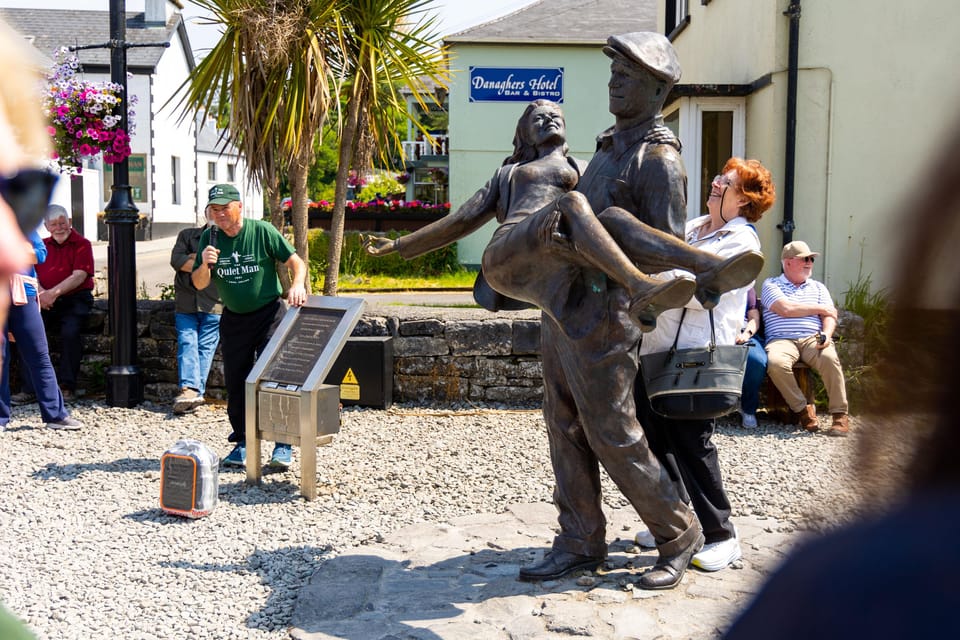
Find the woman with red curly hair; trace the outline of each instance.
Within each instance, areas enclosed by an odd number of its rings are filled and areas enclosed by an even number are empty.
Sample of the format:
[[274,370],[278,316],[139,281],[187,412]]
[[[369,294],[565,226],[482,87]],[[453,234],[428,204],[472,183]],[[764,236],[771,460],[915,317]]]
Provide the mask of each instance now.
[[[711,440],[715,427],[714,420],[676,420],[653,413],[640,376],[635,387],[638,416],[650,443],[650,447],[677,485],[680,495],[690,502],[700,521],[705,539],[704,548],[692,558],[693,565],[708,571],[720,570],[740,558],[741,552],[734,526],[730,521],[730,504],[723,487],[716,447]],[[689,244],[722,257],[760,250],[760,242],[752,223],[757,222],[775,201],[775,192],[770,173],[760,162],[733,157],[727,161],[721,173],[713,179],[707,205],[708,213],[687,223],[684,236]],[[695,348],[707,346],[711,339],[710,313],[693,297],[683,309],[672,309],[660,315],[655,330],[643,336],[640,354],[670,350],[680,328],[678,348]],[[712,311],[718,345],[744,344],[753,338],[754,328],[744,329],[744,312],[747,307],[748,291],[755,285],[752,283],[722,294]],[[642,545],[646,531],[636,536]]]

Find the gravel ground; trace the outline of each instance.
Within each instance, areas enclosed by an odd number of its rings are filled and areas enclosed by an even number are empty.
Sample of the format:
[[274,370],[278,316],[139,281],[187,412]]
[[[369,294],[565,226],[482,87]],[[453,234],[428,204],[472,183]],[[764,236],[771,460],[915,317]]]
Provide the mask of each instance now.
[[[135,409],[110,408],[100,402],[83,401],[72,409],[86,427],[80,432],[45,430],[33,405],[17,408],[0,444],[0,599],[42,638],[284,638],[298,590],[325,559],[411,523],[440,522],[459,515],[503,512],[508,504],[551,500],[552,480],[544,427],[539,411],[452,408],[440,410],[396,406],[388,411],[345,409],[341,434],[318,452],[318,499],[310,503],[299,497],[299,464],[286,472],[266,475],[260,487],[248,487],[240,470],[221,470],[219,504],[211,516],[194,521],[166,515],[159,510],[160,456],[180,437],[198,438],[226,456],[228,426],[223,406],[204,406],[189,416],[174,417],[165,406],[145,404]],[[844,520],[857,498],[850,482],[850,457],[856,438],[836,439],[761,422],[761,428],[750,432],[722,423],[715,437],[735,515],[766,515],[798,528],[820,527]],[[606,478],[605,500],[614,508],[626,504]]]

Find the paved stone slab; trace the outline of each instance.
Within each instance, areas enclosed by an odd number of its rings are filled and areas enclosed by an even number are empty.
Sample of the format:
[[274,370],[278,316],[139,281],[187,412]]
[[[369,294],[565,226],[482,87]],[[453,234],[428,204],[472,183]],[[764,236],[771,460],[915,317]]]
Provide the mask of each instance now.
[[597,573],[582,572],[557,581],[524,584],[516,579],[520,566],[539,559],[548,546],[556,526],[556,511],[551,504],[514,504],[503,513],[470,515],[444,524],[415,524],[388,535],[382,543],[360,547],[325,562],[300,592],[291,620],[291,636],[300,640],[324,640],[333,638],[458,640],[464,638],[550,639],[576,636],[615,640],[656,637],[665,640],[717,638],[801,534],[769,518],[748,517],[736,518],[744,559],[719,573],[705,573],[691,568],[677,589],[659,592],[644,591],[633,586],[640,574],[655,562],[656,550],[641,550],[631,543],[638,521],[633,509],[608,509],[609,559]]

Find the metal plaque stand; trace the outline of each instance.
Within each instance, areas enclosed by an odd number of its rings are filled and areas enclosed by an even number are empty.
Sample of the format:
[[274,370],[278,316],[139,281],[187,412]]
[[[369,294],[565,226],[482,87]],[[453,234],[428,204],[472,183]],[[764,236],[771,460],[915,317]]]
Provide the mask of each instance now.
[[301,494],[309,500],[316,499],[317,446],[329,444],[340,428],[339,387],[322,383],[360,318],[365,304],[364,299],[320,296],[310,296],[303,307],[289,309],[246,380],[245,405],[246,417],[247,483],[258,484],[261,479],[260,441],[265,440],[299,446],[301,453]]

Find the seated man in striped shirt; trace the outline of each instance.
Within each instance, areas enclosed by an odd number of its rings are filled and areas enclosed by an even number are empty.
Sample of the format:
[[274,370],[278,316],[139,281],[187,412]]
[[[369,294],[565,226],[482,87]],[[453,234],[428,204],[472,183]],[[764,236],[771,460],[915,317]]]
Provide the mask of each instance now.
[[769,359],[767,373],[805,430],[813,432],[819,429],[815,406],[808,403],[793,374],[793,366],[800,360],[820,374],[828,395],[832,424],[827,434],[837,436],[845,436],[849,433],[848,410],[844,376],[832,337],[837,325],[838,312],[825,285],[811,278],[816,253],[804,241],[793,241],[783,247],[781,257],[783,272],[778,278],[768,278],[762,285],[761,300],[766,341],[765,346]]

